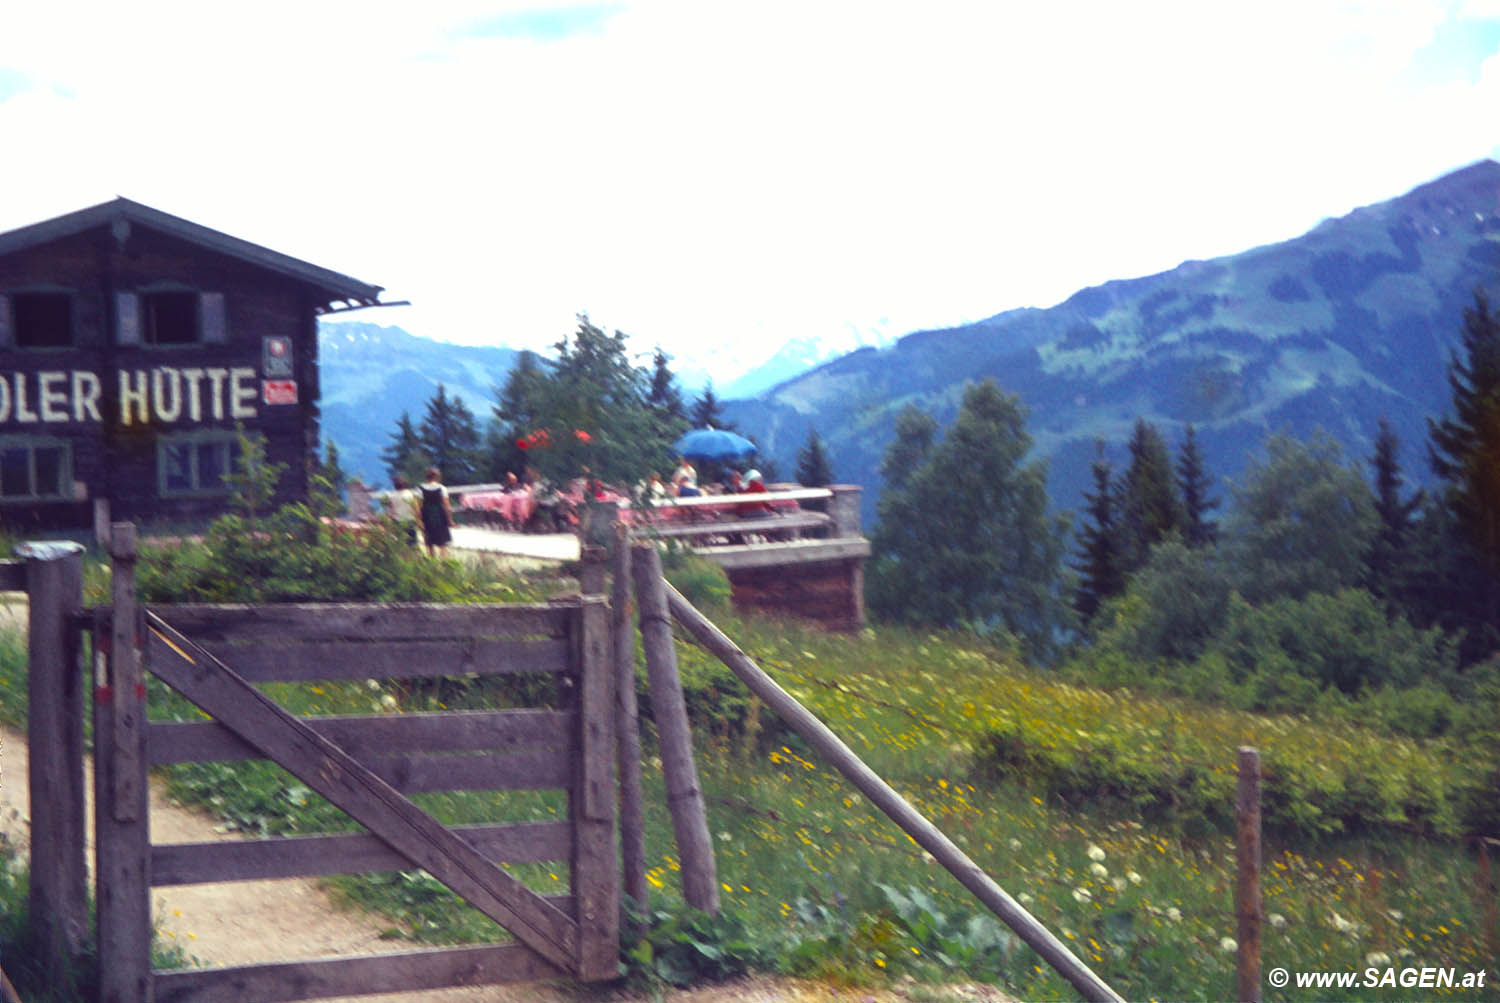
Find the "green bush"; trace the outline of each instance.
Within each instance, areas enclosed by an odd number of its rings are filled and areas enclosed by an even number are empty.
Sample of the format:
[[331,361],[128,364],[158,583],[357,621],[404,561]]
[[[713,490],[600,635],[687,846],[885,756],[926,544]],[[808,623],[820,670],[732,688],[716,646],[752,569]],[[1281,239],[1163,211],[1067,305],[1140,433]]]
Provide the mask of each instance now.
[[200,542],[144,547],[137,574],[138,594],[146,602],[288,602],[339,599],[358,601],[473,601],[497,597],[487,582],[455,560],[427,558],[408,543],[401,529],[389,519],[371,523],[357,531],[329,528],[302,504],[286,506],[273,515],[252,521],[236,514],[216,519]]
[[[1457,727],[1465,684],[1456,671],[1456,647],[1438,629],[1418,630],[1401,617],[1390,617],[1377,598],[1362,588],[1279,598],[1254,606],[1236,593],[1225,592],[1222,606],[1212,595],[1215,578],[1191,573],[1192,559],[1158,561],[1174,557],[1172,544],[1155,549],[1153,561],[1124,596],[1107,605],[1097,641],[1078,652],[1062,671],[1066,677],[1095,685],[1138,687],[1152,692],[1185,695],[1246,710],[1293,714],[1317,707],[1320,713],[1414,737],[1446,735]],[[1167,599],[1171,581],[1200,593],[1197,599]]]
[[1234,749],[1246,743],[1263,749],[1263,816],[1268,827],[1289,835],[1320,836],[1394,825],[1424,829],[1450,835],[1475,830],[1466,817],[1476,811],[1493,757],[1461,755],[1447,742],[1417,742],[1330,721],[1308,728],[1304,719],[1264,717],[1177,701],[1070,686],[1016,686],[1010,705],[991,710],[982,738],[975,743],[976,765],[981,777],[1010,779],[1073,801],[1116,800],[1151,819],[1228,827],[1235,798]]
[[[1300,599],[1280,598],[1256,607],[1235,596],[1231,601],[1224,630],[1213,646],[1222,653],[1237,680],[1291,674],[1314,680],[1319,688],[1354,695],[1384,687],[1409,689],[1429,680],[1441,681],[1455,676],[1456,654],[1438,629],[1420,631],[1399,617],[1391,620],[1377,598],[1363,589],[1343,589],[1333,593],[1314,593]],[[1254,709],[1291,710],[1299,705],[1265,703]]]

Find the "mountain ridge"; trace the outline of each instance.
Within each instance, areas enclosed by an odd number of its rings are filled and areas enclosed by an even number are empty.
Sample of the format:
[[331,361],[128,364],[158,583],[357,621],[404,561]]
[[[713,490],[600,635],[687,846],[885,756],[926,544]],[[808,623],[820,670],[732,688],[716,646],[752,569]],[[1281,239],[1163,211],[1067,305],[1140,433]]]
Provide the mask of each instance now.
[[1447,352],[1457,343],[1462,310],[1477,288],[1500,285],[1500,163],[1485,159],[1387,200],[1321,222],[1299,237],[1145,276],[1113,280],[1080,290],[1053,307],[1013,309],[971,324],[912,332],[886,348],[851,353],[784,382],[752,400],[729,402],[725,413],[786,465],[814,426],[828,443],[838,476],[866,485],[866,512],[871,513],[880,482],[878,467],[898,410],[908,402],[923,408],[945,425],[953,419],[964,382],[988,376],[1027,403],[1036,456],[1049,457],[1054,505],[1074,509],[1085,487],[1096,440],[1106,441],[1117,460],[1137,416],[1154,421],[1171,437],[1192,422],[1216,476],[1236,475],[1269,429],[1284,428],[1300,436],[1321,425],[1344,445],[1349,460],[1367,457],[1379,416],[1387,413],[1404,441],[1408,476],[1423,476],[1411,450],[1425,438],[1425,419],[1445,410]]

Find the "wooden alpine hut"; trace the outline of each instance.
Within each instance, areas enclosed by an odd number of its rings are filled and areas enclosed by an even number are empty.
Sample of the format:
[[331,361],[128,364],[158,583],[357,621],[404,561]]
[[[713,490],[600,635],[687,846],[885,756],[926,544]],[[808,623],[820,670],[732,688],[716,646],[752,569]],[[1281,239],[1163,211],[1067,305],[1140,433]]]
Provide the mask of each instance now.
[[268,460],[288,466],[278,486],[277,504],[306,497],[309,462],[319,445],[317,317],[321,314],[378,305],[382,289],[123,198],[0,234],[0,524],[19,530],[107,526],[112,518],[150,522],[200,519],[223,512],[228,491],[224,480],[238,452],[238,428],[264,436]]

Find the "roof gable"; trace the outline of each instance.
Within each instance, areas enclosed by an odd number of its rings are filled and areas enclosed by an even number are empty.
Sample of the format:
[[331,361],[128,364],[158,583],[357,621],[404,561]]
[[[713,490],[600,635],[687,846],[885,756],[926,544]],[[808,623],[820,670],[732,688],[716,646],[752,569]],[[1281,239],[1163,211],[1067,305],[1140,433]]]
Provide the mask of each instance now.
[[0,256],[31,248],[98,228],[109,227],[119,240],[127,239],[130,226],[138,226],[162,233],[306,283],[326,294],[329,302],[349,301],[358,306],[377,306],[382,287],[368,284],[341,274],[121,197],[114,200],[0,234]]

